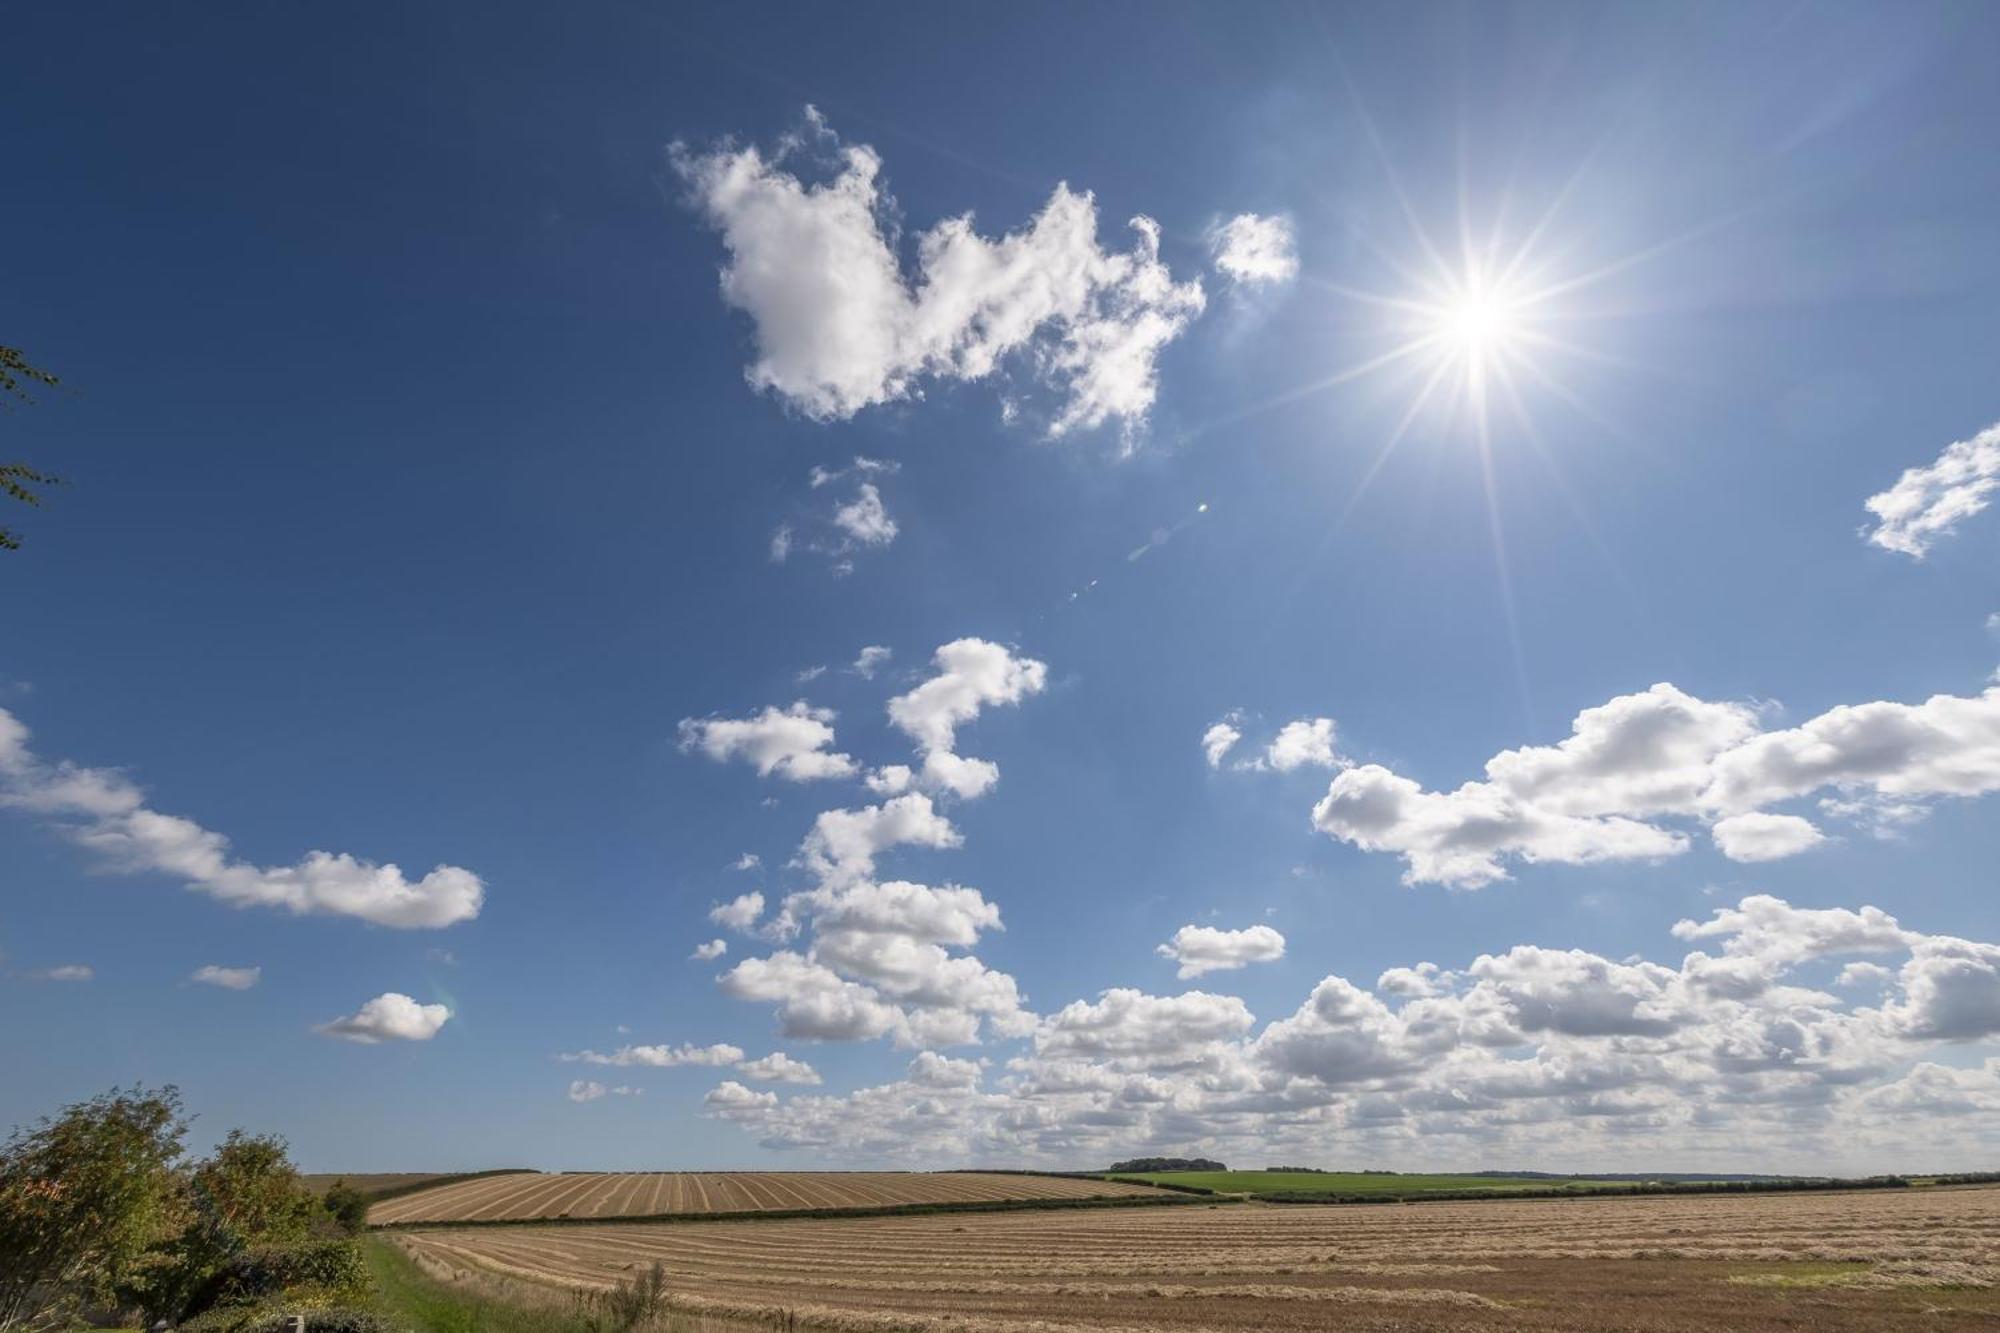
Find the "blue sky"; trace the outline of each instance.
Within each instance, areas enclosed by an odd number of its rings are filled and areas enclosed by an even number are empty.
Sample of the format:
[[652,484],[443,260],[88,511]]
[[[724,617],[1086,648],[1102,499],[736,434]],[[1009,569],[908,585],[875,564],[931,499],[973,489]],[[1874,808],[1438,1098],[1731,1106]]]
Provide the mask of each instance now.
[[[2000,1122],[2000,919],[1989,892],[2000,855],[2000,562],[1991,308],[2000,289],[1994,14],[1980,5],[1034,7],[812,11],[617,5],[422,7],[353,25],[252,5],[188,15],[76,4],[17,21],[0,95],[10,132],[3,340],[66,381],[3,419],[5,451],[67,478],[42,511],[14,508],[0,677],[0,1123],[121,1082],[178,1082],[212,1136],[235,1124],[287,1133],[301,1162],[322,1169],[1067,1163],[1155,1150],[1342,1165],[1855,1170],[1989,1165]],[[734,929],[709,913],[755,891]]]

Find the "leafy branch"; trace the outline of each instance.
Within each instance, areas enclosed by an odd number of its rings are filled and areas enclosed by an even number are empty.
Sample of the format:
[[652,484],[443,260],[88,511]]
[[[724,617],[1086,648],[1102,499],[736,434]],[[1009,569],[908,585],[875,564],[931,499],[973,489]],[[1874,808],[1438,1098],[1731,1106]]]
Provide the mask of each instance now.
[[[19,349],[0,344],[0,406],[11,410],[16,399],[24,403],[34,402],[29,386],[60,387],[60,381],[57,376],[30,363]],[[0,494],[31,506],[40,507],[42,497],[33,487],[46,487],[61,484],[60,478],[23,463],[0,463]],[[9,529],[0,526],[0,550],[19,550],[21,540]]]

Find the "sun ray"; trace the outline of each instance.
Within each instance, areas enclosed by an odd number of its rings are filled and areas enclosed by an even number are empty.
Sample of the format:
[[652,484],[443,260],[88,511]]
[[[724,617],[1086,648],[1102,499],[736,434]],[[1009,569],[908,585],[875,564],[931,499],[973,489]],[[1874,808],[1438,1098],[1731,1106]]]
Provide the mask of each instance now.
[[1421,248],[1439,273],[1448,273],[1451,267],[1433,243],[1396,171],[1373,116],[1368,110],[1345,65],[1335,51],[1333,55],[1334,64],[1350,103],[1363,128],[1377,163],[1381,168],[1406,222]]
[[[1574,410],[1628,446],[1644,449],[1645,443],[1626,427],[1602,412],[1587,400],[1544,370],[1531,358],[1523,358],[1519,363],[1520,369],[1533,376],[1542,387],[1559,398]],[[1521,410],[1525,415],[1526,409],[1523,403]]]
[[1334,528],[1341,527],[1364,496],[1377,475],[1434,396],[1438,386],[1451,369],[1450,362],[1440,361],[1432,368],[1428,379],[1421,391],[1414,397],[1395,427],[1375,455],[1346,504],[1335,519]]
[[1520,631],[1491,447],[1491,438],[1486,415],[1482,409],[1478,415],[1478,454],[1501,609],[1525,722],[1531,734],[1538,730],[1528,672],[1525,648]]
[[1619,587],[1629,607],[1642,607],[1645,601],[1643,593],[1629,576],[1614,552],[1602,536],[1534,422],[1511,376],[1502,380],[1515,421],[1543,466],[1551,482],[1569,510],[1573,521],[1598,553],[1601,564]]
[[1331,375],[1301,384],[1225,415],[1208,420],[1186,432],[1186,438],[1193,438],[1285,406],[1301,399],[1369,375],[1397,362],[1410,359],[1430,346],[1435,339],[1427,335],[1412,338],[1388,351]]

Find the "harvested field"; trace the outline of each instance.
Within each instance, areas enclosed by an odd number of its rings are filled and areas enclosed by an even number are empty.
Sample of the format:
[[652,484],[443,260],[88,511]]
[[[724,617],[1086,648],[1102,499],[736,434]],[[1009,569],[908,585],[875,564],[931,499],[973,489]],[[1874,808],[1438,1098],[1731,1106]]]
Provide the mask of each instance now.
[[463,1222],[552,1218],[606,1218],[1000,1202],[1160,1196],[1165,1192],[1144,1185],[1029,1175],[965,1173],[867,1172],[723,1172],[719,1173],[542,1174],[498,1176],[443,1185],[381,1202],[369,1210],[370,1223]]
[[803,1328],[898,1331],[1035,1329],[1047,1333],[1150,1329],[1538,1329],[1595,1330],[1993,1328],[2000,1309],[2000,1189],[1942,1188],[1801,1195],[1678,1197],[1328,1207],[1251,1205],[831,1220],[417,1231],[396,1238],[435,1277],[546,1293],[550,1286],[604,1287],[660,1260],[682,1312]]
[[1293,1194],[1366,1196],[1385,1195],[1415,1197],[1442,1191],[1495,1194],[1568,1188],[1619,1187],[1635,1183],[1576,1177],[1516,1178],[1454,1174],[1297,1172],[1244,1170],[1213,1172],[1106,1172],[1107,1178],[1170,1185],[1190,1186],[1216,1193],[1244,1193],[1254,1195],[1282,1195]]

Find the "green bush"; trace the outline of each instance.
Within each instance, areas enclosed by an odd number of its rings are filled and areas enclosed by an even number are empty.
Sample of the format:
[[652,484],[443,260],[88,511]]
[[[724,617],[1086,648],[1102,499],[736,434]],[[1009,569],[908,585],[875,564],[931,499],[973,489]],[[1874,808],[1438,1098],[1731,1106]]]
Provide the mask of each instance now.
[[304,1314],[308,1333],[401,1333],[400,1326],[381,1315],[366,1311],[339,1308],[325,1309],[302,1309],[288,1300],[273,1303],[217,1308],[179,1325],[179,1333],[290,1333],[293,1315]]
[[295,1243],[254,1245],[196,1269],[198,1279],[185,1287],[177,1306],[185,1319],[216,1309],[230,1311],[251,1308],[281,1293],[320,1292],[318,1299],[298,1301],[294,1304],[330,1305],[365,1289],[367,1277],[358,1242],[345,1238],[308,1239]]
[[[365,1311],[335,1309],[305,1312],[307,1333],[400,1333],[398,1326],[383,1316]],[[254,1325],[246,1333],[286,1333],[288,1326],[283,1315]]]
[[308,1241],[298,1244],[254,1247],[231,1261],[223,1269],[222,1299],[232,1301],[253,1300],[293,1288],[308,1287],[339,1291],[359,1291],[366,1286],[366,1272],[359,1246],[353,1239],[340,1238]]
[[349,1186],[344,1178],[335,1182],[322,1197],[322,1206],[338,1227],[351,1234],[357,1234],[365,1230],[370,1201],[367,1196]]

